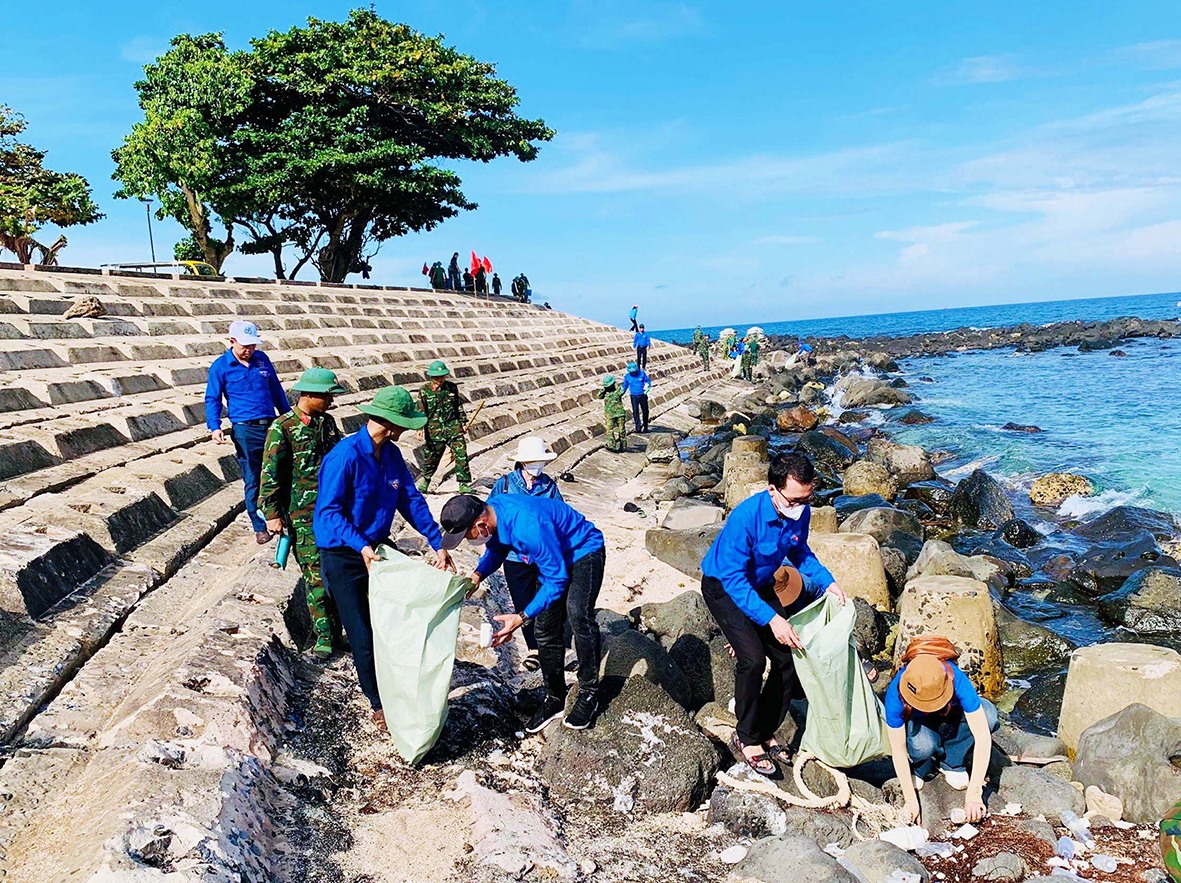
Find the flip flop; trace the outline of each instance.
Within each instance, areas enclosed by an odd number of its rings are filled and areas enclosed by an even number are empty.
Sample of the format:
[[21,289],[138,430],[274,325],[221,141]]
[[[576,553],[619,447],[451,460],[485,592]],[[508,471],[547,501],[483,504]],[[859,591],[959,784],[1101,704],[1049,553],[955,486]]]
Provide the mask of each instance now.
[[863,670],[868,682],[872,684],[878,680],[879,673],[873,663],[867,660],[862,660],[861,663]]
[[540,663],[538,651],[534,650],[531,650],[522,661],[522,668],[527,671],[537,671],[540,667]]
[[752,771],[765,777],[774,776],[777,772],[777,767],[767,753],[762,753],[748,758],[743,750],[743,746],[736,733],[731,739],[730,746],[736,757],[741,761],[746,763]]
[[785,766],[790,766],[792,759],[792,752],[788,746],[781,744],[777,744],[773,746],[764,745],[768,754],[772,760],[781,763]]

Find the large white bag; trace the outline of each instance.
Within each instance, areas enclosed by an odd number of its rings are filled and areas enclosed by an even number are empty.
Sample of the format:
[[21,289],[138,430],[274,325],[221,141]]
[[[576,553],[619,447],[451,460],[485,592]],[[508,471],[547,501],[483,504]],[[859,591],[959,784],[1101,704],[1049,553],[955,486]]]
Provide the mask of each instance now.
[[373,564],[369,576],[369,604],[372,624],[377,681],[387,726],[398,753],[410,764],[418,763],[436,742],[445,724],[462,602],[470,585],[467,579],[408,557],[387,546],[377,549],[382,558]]

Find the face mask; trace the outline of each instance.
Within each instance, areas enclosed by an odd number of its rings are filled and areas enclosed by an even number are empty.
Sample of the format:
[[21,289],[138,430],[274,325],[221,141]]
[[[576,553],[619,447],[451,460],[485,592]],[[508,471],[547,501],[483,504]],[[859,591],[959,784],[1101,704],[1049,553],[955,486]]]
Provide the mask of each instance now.
[[[491,533],[483,534],[478,533],[476,538],[467,538],[467,542],[471,545],[478,548],[486,546],[490,539]],[[476,531],[479,531],[478,526]]]
[[544,462],[538,462],[532,463],[523,464],[523,470],[536,478],[543,473],[546,465]]
[[791,505],[785,508],[781,502],[785,498],[777,491],[773,498],[773,504],[777,512],[786,519],[797,520],[801,518],[807,505],[804,504]]
[[800,519],[804,513],[806,506],[802,504],[792,506],[782,513],[789,519],[796,520]]

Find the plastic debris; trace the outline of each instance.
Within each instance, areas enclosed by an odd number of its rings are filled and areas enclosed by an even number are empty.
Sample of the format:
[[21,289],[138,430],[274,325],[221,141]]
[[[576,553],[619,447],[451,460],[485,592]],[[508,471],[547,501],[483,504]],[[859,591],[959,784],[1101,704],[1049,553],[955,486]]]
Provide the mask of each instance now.
[[959,828],[950,835],[954,838],[964,840],[971,840],[979,833],[979,829],[969,823]]
[[967,822],[967,815],[965,810],[961,807],[953,807],[950,812],[950,822],[955,825],[961,825]]
[[1070,860],[1074,858],[1076,853],[1074,841],[1070,837],[1063,835],[1058,840],[1056,846],[1056,855],[1066,860]]
[[879,835],[879,839],[890,843],[904,850],[910,851],[927,842],[929,838],[928,833],[924,827],[912,825],[904,827],[882,831]]
[[734,845],[722,851],[719,855],[719,859],[722,863],[729,864],[736,864],[742,861],[746,856],[748,851],[747,847],[740,845]]
[[914,850],[916,855],[921,858],[938,858],[943,859],[951,857],[955,852],[954,844],[938,841],[934,841],[919,846]]
[[1092,867],[1099,871],[1106,873],[1113,873],[1117,870],[1119,862],[1114,857],[1102,854],[1096,854],[1089,859]]
[[1023,805],[1020,803],[1007,803],[1002,813],[1003,814],[1009,816],[1016,816],[1021,814],[1023,810]]
[[1085,844],[1088,848],[1093,846],[1094,842],[1090,835],[1090,825],[1088,820],[1077,816],[1072,810],[1064,810],[1061,814],[1061,823],[1071,832],[1075,839]]

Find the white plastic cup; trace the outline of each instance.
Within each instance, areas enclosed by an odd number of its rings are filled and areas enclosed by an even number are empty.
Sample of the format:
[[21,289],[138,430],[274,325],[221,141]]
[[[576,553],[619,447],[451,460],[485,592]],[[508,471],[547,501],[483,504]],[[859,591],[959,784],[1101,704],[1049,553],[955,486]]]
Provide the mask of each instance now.
[[493,627],[491,623],[485,622],[480,625],[480,635],[479,642],[481,647],[486,648],[491,647],[494,633]]

